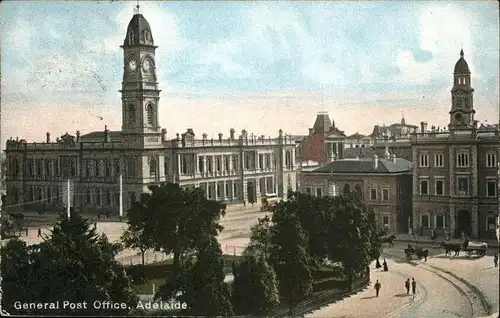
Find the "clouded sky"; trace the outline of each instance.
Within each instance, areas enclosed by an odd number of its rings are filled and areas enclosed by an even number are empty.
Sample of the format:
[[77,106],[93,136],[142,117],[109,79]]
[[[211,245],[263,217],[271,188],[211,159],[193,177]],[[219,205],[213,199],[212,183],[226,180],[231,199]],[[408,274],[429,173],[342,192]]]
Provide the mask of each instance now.
[[[319,110],[328,111],[338,127],[348,133],[370,133],[374,124],[388,124],[399,121],[403,111],[408,123],[417,124],[423,120],[439,127],[448,124],[453,68],[462,47],[472,73],[476,118],[481,121],[497,122],[499,99],[499,30],[498,5],[496,1],[446,2],[375,1],[317,2],[141,2],[141,12],[150,23],[157,50],[156,65],[161,90],[160,121],[170,137],[191,127],[199,137],[204,132],[215,137],[219,131],[227,135],[230,128],[275,136],[280,128],[289,133],[306,135]],[[2,146],[7,138],[19,136],[30,141],[44,141],[47,130],[57,137],[67,132],[103,130],[106,123],[111,130],[121,130],[121,98],[119,92],[123,74],[123,52],[121,48],[128,24],[134,13],[135,2],[53,2],[1,1]]]

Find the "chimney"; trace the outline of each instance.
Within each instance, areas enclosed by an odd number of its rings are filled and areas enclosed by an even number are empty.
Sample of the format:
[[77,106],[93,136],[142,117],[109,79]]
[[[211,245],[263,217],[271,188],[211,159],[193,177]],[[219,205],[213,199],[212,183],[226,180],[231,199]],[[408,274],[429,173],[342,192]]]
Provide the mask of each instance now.
[[76,133],[76,142],[79,142],[80,140],[80,131],[77,130]]
[[378,167],[378,156],[375,154],[373,158],[374,165],[374,169],[375,171]]
[[163,128],[164,129],[161,129],[162,136],[161,137],[161,141],[164,142],[166,141],[167,135],[167,129]]
[[105,125],[104,136],[104,141],[106,142],[110,142],[110,138],[109,131],[107,127],[107,125]]
[[221,142],[222,142],[223,134],[221,133],[218,134],[219,140]]
[[391,159],[393,163],[396,163],[396,155],[394,153],[391,155]]
[[50,134],[48,131],[46,134],[46,143],[50,143],[51,142],[50,139]]
[[421,129],[421,133],[423,133],[427,132],[427,124],[428,126],[427,122],[423,121],[420,123]]
[[478,127],[478,120],[474,120],[473,123],[473,127],[477,129]]
[[205,141],[206,141],[208,136],[207,133],[203,133],[202,135],[202,139]]
[[241,132],[242,137],[244,140],[247,139],[247,132],[244,128]]
[[235,139],[235,130],[236,129],[232,128],[230,130],[230,139],[233,140]]
[[279,129],[279,138],[282,139],[283,137],[283,130],[281,129]]

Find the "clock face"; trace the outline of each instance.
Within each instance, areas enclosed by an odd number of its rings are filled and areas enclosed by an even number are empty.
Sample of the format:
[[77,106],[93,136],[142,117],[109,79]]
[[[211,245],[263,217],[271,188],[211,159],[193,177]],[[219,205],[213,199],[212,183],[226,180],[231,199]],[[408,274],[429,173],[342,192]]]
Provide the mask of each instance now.
[[459,122],[462,121],[463,118],[461,113],[457,113],[455,116],[455,120]]
[[149,72],[151,68],[151,64],[149,60],[147,59],[146,58],[143,62],[143,67],[144,71]]
[[129,70],[134,71],[136,70],[137,66],[137,62],[133,59],[129,61],[129,66],[128,64]]

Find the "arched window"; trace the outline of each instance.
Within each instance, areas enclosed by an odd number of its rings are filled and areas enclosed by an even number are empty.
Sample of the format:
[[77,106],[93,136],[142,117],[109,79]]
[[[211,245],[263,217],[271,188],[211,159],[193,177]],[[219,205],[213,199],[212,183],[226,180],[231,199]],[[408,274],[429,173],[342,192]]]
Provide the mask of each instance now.
[[14,177],[18,177],[19,175],[19,171],[20,171],[19,167],[19,163],[17,159],[18,158],[14,158],[12,162],[13,166],[13,175]]
[[206,199],[211,199],[213,196],[213,191],[212,186],[210,183],[208,186],[208,198]]
[[158,164],[155,158],[151,158],[149,163],[150,173],[150,177],[156,178],[157,174],[157,166]]
[[285,157],[285,164],[288,169],[292,168],[291,167],[291,156],[290,151],[287,151]]
[[128,107],[129,115],[129,121],[131,124],[135,124],[136,120],[136,110],[137,112],[135,105],[131,104],[130,103]]
[[129,44],[134,44],[134,33],[132,29],[129,33]]
[[360,185],[356,185],[355,188],[355,192],[358,196],[362,197],[363,195],[362,190]]
[[153,107],[151,103],[149,103],[146,108],[147,112],[147,123],[152,126],[154,123],[154,114]]
[[344,196],[348,196],[350,193],[350,186],[349,184],[345,184],[344,186],[343,193]]

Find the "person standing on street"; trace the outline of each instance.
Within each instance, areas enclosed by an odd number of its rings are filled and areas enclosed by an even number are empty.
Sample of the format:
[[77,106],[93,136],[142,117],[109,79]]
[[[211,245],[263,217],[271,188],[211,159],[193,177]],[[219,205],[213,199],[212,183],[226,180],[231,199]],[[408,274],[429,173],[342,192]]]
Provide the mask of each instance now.
[[415,296],[416,292],[416,282],[414,278],[412,278],[412,282],[411,284],[412,288],[412,292]]
[[408,278],[405,282],[405,286],[407,294],[408,296],[410,289],[410,279]]
[[37,237],[41,237],[42,236],[41,232],[41,228],[38,229],[38,233]]
[[499,256],[498,258],[498,253],[495,253],[494,258],[494,266],[497,267],[498,265],[498,260]]
[[378,280],[377,280],[374,286],[376,293],[376,297],[379,297],[379,293],[381,286],[381,285]]

